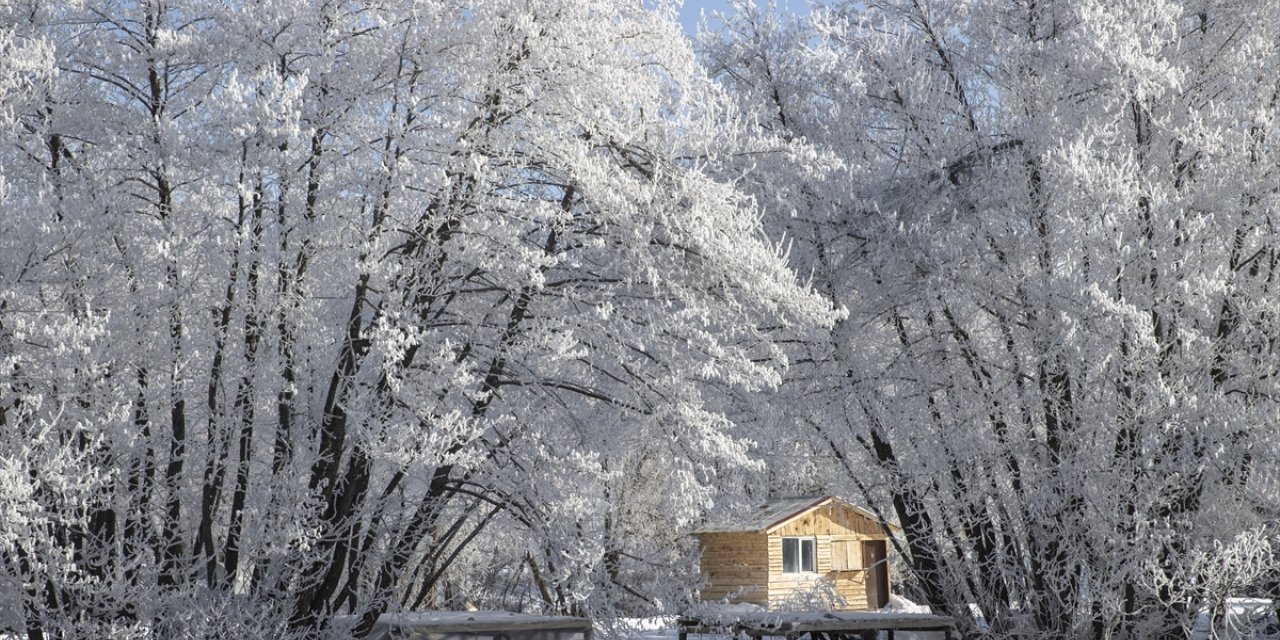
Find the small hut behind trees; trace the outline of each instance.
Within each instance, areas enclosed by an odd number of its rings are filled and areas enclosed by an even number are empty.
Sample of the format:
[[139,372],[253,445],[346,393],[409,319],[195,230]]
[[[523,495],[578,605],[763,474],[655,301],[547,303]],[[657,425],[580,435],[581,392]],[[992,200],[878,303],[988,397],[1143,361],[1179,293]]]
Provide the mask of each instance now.
[[890,590],[888,562],[888,530],[899,531],[898,526],[881,521],[873,513],[832,496],[773,499],[738,520],[706,525],[695,531],[701,545],[701,571],[705,585],[700,595],[704,602],[721,600],[736,603],[750,603],[774,609],[827,588],[845,602],[837,609],[852,611],[878,610],[888,603]]

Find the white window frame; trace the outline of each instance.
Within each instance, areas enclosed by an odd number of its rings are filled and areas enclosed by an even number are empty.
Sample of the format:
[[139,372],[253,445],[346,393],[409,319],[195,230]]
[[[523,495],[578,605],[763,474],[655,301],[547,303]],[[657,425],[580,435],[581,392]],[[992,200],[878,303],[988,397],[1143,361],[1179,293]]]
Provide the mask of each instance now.
[[[815,573],[817,568],[816,557],[816,537],[808,536],[787,536],[782,538],[783,574]],[[796,546],[797,571],[788,571],[786,563],[786,548],[789,542],[793,542]]]

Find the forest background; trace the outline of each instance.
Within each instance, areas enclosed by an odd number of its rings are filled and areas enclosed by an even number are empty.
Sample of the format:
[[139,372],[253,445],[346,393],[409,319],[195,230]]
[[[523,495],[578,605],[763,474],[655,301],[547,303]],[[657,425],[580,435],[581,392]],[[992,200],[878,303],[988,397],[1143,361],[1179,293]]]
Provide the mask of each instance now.
[[384,610],[466,606],[587,615],[602,622],[683,611],[697,596],[696,525],[778,493],[835,492],[901,524],[902,592],[958,619],[967,637],[1175,638],[1230,596],[1280,593],[1277,557],[1277,220],[1280,5],[1232,0],[1018,0],[829,2],[796,19],[744,4],[717,29],[688,38],[672,5],[613,0],[262,0],[3,0],[0,9],[0,589],[9,628],[28,637],[315,637],[336,612],[359,616],[359,634]]

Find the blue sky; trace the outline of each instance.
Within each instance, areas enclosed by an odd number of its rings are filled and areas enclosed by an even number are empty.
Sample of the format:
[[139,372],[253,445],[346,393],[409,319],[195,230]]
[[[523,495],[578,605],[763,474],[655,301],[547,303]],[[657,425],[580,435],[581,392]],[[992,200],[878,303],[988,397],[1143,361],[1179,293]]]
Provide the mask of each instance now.
[[709,14],[714,11],[730,12],[730,0],[685,0],[680,12],[680,20],[686,32],[691,34],[695,32],[700,21],[700,16],[703,11]]
[[[715,11],[722,11],[728,13],[731,9],[730,0],[685,0],[680,12],[680,20],[686,32],[691,34],[695,32],[700,20],[700,16],[703,11],[709,14]],[[776,0],[780,11],[790,11],[807,13],[809,9],[806,0]],[[758,5],[766,5],[768,0],[755,0]]]

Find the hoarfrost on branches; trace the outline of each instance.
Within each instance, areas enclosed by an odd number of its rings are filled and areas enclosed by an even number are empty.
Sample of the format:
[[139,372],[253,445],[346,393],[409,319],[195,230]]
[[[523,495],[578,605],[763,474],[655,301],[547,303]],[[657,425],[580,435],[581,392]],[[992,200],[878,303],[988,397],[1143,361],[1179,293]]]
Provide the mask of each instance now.
[[1277,24],[1234,2],[829,2],[804,20],[783,18],[742,2],[722,32],[703,34],[706,63],[767,135],[808,142],[843,168],[826,173],[802,157],[783,153],[744,159],[753,169],[745,184],[765,207],[768,225],[796,240],[791,263],[850,313],[824,340],[797,345],[783,399],[770,397],[752,412],[764,449],[785,450],[805,464],[777,464],[769,476],[774,488],[836,487],[899,521],[906,532],[899,549],[909,563],[909,595],[966,622],[970,632],[1003,637],[1186,637],[1199,608],[1221,603],[1229,590],[1276,595],[1277,566],[1249,541],[1275,526],[1276,424],[1273,133],[1276,86],[1265,69],[1276,60]]
[[[773,341],[832,321],[830,303],[801,284],[766,236],[754,203],[730,180],[706,170],[732,148],[749,145],[724,94],[699,66],[670,13],[617,2],[337,3],[294,0],[239,7],[205,0],[89,2],[10,2],[0,9],[0,109],[5,209],[0,236],[0,415],[6,478],[1,529],[9,623],[32,637],[94,633],[189,635],[310,633],[339,611],[360,615],[359,634],[384,610],[467,604],[580,613],[642,609],[691,595],[690,543],[678,534],[713,497],[719,469],[749,463],[746,444],[716,400],[727,389],[776,387],[787,361]],[[654,520],[673,513],[675,530]]]

